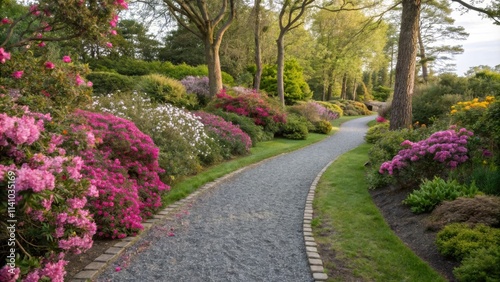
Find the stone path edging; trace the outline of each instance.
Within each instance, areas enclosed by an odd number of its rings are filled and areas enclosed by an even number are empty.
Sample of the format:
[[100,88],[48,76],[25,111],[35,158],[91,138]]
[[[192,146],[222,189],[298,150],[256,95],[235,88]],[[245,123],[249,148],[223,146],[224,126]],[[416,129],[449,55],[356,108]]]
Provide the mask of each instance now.
[[323,174],[327,169],[336,159],[334,159],[327,164],[318,174],[312,183],[310,187],[308,195],[306,199],[306,203],[304,212],[303,229],[304,241],[309,264],[313,277],[316,282],[324,281],[328,279],[328,277],[324,269],[322,260],[317,249],[317,244],[315,241],[312,231],[311,222],[313,218],[313,202],[317,185],[320,179]]
[[195,199],[203,193],[219,184],[244,171],[281,156],[293,152],[291,151],[267,158],[256,163],[244,167],[229,173],[223,176],[205,184],[200,187],[194,192],[185,198],[170,205],[153,216],[153,218],[147,220],[142,223],[144,229],[134,237],[128,237],[116,240],[116,244],[109,248],[100,256],[95,259],[82,270],[76,274],[71,278],[70,282],[80,282],[93,281],[110,265],[127,249],[139,241],[155,224],[172,217],[180,210],[193,203]]

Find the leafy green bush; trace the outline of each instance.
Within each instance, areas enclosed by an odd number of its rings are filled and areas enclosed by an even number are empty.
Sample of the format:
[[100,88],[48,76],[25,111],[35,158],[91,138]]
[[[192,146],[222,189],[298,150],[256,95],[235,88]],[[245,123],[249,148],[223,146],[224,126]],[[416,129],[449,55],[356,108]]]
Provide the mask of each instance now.
[[304,118],[294,114],[290,114],[287,118],[287,122],[283,125],[279,134],[284,137],[288,139],[299,140],[303,140],[307,139],[308,133],[307,124],[307,120]]
[[144,92],[156,102],[162,102],[171,104],[177,107],[185,107],[189,109],[196,107],[197,103],[196,95],[192,94],[187,94],[185,88],[182,83],[176,80],[160,75],[156,74],[152,74],[147,76],[141,77],[138,88],[140,92]]
[[[284,96],[286,104],[292,104],[298,101],[306,100],[312,97],[312,93],[303,75],[303,70],[296,60],[289,60],[285,62],[284,71]],[[272,96],[277,96],[277,65],[265,65],[263,71],[261,81],[261,89],[265,91]]]
[[488,249],[500,246],[500,229],[490,227],[480,224],[470,228],[468,225],[459,223],[454,223],[446,226],[442,231],[438,232],[436,242],[439,252],[443,255],[454,258],[460,261],[468,256],[473,252],[482,248]]
[[495,145],[493,153],[496,160],[496,164],[500,167],[500,99],[489,105],[488,110],[483,120],[485,129],[489,132],[489,136]]
[[364,103],[356,101],[348,100],[334,100],[330,102],[340,107],[343,111],[343,115],[347,116],[368,115],[372,114],[369,110]]
[[[450,112],[450,107],[463,99],[463,95],[454,94],[450,94],[438,95],[433,91],[423,91],[423,92],[412,97],[412,113],[413,123],[419,122],[421,124],[431,125],[436,119],[446,116]],[[432,90],[433,88],[429,88]]]
[[424,180],[418,190],[413,191],[403,202],[411,207],[412,212],[417,213],[429,212],[440,203],[445,200],[454,200],[459,197],[472,197],[478,194],[479,192],[474,183],[471,185],[462,185],[455,180],[447,181],[436,176],[433,180]]
[[375,100],[384,102],[388,100],[393,90],[391,88],[380,85],[373,87],[373,89],[372,94]]
[[273,138],[273,134],[268,134],[264,131],[262,126],[256,125],[252,119],[248,117],[239,115],[235,113],[227,112],[223,111],[220,109],[211,109],[211,113],[221,117],[225,120],[233,123],[234,124],[239,126],[243,131],[249,135],[252,141],[253,147],[258,143],[256,142],[268,141]]
[[85,77],[93,83],[93,94],[106,94],[113,93],[119,91],[133,91],[136,83],[137,78],[134,78],[116,73],[109,72],[105,72],[93,71]]
[[454,269],[453,273],[459,281],[468,282],[475,281],[479,282],[486,281],[500,281],[500,245],[492,245],[487,248],[483,247],[471,252],[470,255],[464,258],[460,266]]
[[466,180],[467,183],[475,182],[479,190],[484,193],[488,195],[493,195],[500,196],[500,173],[497,167],[493,165],[489,166],[483,166],[474,167]]
[[323,134],[329,134],[331,131],[333,127],[331,123],[328,121],[324,120],[320,120],[314,123],[316,129],[315,132]]
[[386,135],[389,131],[389,123],[385,122],[383,123],[379,123],[369,128],[365,136],[365,140],[367,143],[374,144],[378,141],[385,137]]

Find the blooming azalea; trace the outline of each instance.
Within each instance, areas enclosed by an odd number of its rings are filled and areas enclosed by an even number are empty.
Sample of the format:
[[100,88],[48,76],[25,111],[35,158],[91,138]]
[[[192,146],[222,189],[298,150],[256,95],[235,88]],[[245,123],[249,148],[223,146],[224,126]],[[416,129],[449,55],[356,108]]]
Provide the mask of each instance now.
[[55,68],[55,64],[49,61],[48,60],[45,64],[45,67],[48,69],[53,69]]
[[24,72],[25,71],[15,71],[12,75],[13,78],[18,79],[19,79],[23,76]]
[[111,48],[113,47],[113,44],[111,42],[107,42],[106,45],[106,47]]
[[0,21],[2,25],[3,24],[12,24],[12,21],[9,19],[5,17],[6,18],[4,18]]
[[11,54],[7,52],[5,52],[4,48],[0,48],[0,63],[4,64],[7,61],[5,60],[10,60],[11,56]]
[[46,45],[46,43],[45,42],[41,42],[37,45],[40,47],[45,47]]
[[64,61],[62,62],[69,63],[71,62],[71,60],[70,56],[63,56],[62,60]]

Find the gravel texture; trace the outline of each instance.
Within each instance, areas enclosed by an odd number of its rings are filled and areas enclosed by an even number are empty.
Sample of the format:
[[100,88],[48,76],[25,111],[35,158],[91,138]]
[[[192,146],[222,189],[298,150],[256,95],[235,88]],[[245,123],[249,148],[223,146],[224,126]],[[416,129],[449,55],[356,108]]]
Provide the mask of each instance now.
[[174,282],[187,281],[193,282],[200,281],[313,281],[306,253],[302,231],[305,202],[310,187],[317,174],[333,159],[363,143],[363,138],[367,128],[366,123],[375,116],[369,116],[344,123],[339,132],[323,141],[294,152],[276,157],[241,172],[214,187],[197,198],[193,204],[181,210],[172,218],[158,223],[141,239],[98,277],[97,281],[170,281]]

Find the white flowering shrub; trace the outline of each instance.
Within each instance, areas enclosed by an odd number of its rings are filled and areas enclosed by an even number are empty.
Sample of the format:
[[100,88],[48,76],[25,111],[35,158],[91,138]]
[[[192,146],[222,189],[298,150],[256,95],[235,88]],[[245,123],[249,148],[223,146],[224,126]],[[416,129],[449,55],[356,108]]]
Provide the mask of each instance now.
[[205,127],[198,117],[186,110],[174,106],[170,104],[162,104],[154,103],[144,95],[136,93],[118,93],[94,98],[93,106],[94,110],[111,113],[117,116],[125,118],[133,121],[141,131],[151,136],[154,142],[160,149],[159,164],[166,171],[162,178],[163,181],[171,184],[180,176],[191,175],[199,171],[202,163],[212,162],[209,160],[217,160],[220,158],[212,156],[215,152],[211,148],[214,141],[207,135]]

